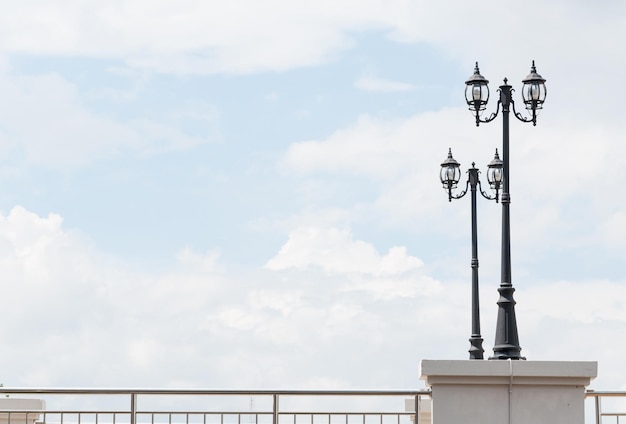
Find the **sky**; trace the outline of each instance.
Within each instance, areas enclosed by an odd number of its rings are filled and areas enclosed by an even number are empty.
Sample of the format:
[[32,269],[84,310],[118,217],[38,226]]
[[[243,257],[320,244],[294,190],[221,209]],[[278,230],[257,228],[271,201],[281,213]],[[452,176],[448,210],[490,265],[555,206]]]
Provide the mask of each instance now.
[[[420,389],[419,364],[422,359],[468,359],[470,328],[470,198],[449,202],[439,182],[439,168],[450,147],[464,172],[473,161],[483,172],[502,142],[501,118],[477,128],[464,100],[464,85],[477,60],[493,94],[486,111],[495,111],[498,85],[507,77],[522,114],[521,86],[533,59],[546,82],[548,96],[536,126],[510,121],[512,274],[522,355],[529,360],[598,361],[599,376],[591,385],[597,390],[626,390],[626,275],[626,203],[623,186],[626,152],[622,78],[626,70],[626,3],[619,1],[485,2],[397,0],[285,1],[56,0],[3,3],[0,15],[0,283],[3,315],[0,383],[10,387],[163,387],[319,389]],[[478,199],[481,323],[486,357],[493,351],[500,270],[500,204]]]

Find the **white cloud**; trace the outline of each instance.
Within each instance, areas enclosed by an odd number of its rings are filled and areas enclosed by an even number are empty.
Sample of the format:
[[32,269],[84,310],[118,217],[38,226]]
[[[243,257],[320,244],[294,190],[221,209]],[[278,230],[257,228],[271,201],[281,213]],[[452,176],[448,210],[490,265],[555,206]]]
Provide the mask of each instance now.
[[[377,216],[381,226],[410,228],[420,234],[435,231],[458,239],[463,223],[469,223],[469,205],[456,202],[449,206],[438,178],[439,166],[450,146],[464,171],[475,161],[484,174],[488,162],[492,159],[495,147],[501,150],[502,138],[500,120],[476,128],[468,111],[461,109],[444,109],[439,111],[417,114],[404,119],[385,119],[364,115],[352,124],[331,134],[323,139],[293,143],[285,153],[283,165],[302,181],[301,188],[316,190],[309,182],[320,178],[341,180],[346,175],[360,178],[375,189],[351,209],[351,224],[365,217]],[[621,190],[618,173],[625,166],[626,150],[621,137],[626,128],[621,122],[605,123],[605,117],[595,115],[587,121],[570,122],[565,109],[564,117],[542,115],[536,127],[511,121],[511,178],[513,243],[517,249],[516,258],[525,261],[538,261],[549,252],[581,246],[595,246],[599,255],[615,253],[599,235],[614,246],[620,235],[619,213],[626,209],[626,199],[613,195]],[[499,206],[481,203],[479,227],[493,228],[492,222],[497,219]],[[492,230],[485,248],[496,249],[499,241]],[[536,234],[545,235],[541,241]]]
[[[285,157],[286,165],[297,172],[306,173],[321,170],[362,173],[384,178],[390,178],[406,168],[407,162],[415,160],[406,156],[406,152],[411,149],[410,143],[415,143],[412,139],[420,136],[419,125],[434,115],[426,114],[428,116],[416,116],[409,120],[392,120],[388,121],[365,115],[359,117],[358,121],[348,128],[337,131],[325,140],[312,140],[295,143],[290,146]],[[332,160],[327,160],[331,150],[334,152]]]
[[328,279],[331,274],[339,276],[341,283],[338,289],[345,293],[355,292],[366,293],[374,299],[389,300],[396,298],[414,298],[418,296],[431,296],[441,293],[441,285],[435,280],[423,274],[423,263],[420,259],[408,255],[405,247],[393,247],[384,255],[379,254],[371,244],[358,240],[353,240],[350,232],[346,229],[303,227],[290,231],[288,240],[281,248],[277,255],[266,264],[266,268],[274,271],[289,270],[323,270]]
[[190,135],[183,132],[174,125],[142,118],[119,121],[91,111],[83,101],[76,86],[55,74],[19,77],[8,74],[0,74],[0,88],[6,100],[0,107],[0,152],[4,158],[22,158],[29,165],[37,165],[54,168],[64,168],[81,166],[99,159],[116,155],[122,152],[136,152],[142,154],[149,154],[188,149],[211,140],[217,118],[212,108],[206,107],[203,116],[196,116],[203,107],[195,107],[186,115],[191,119],[202,121],[208,130],[204,136]]
[[618,248],[623,247],[626,243],[626,211],[620,210],[612,214],[607,221],[602,224],[603,236],[611,245]]
[[[96,2],[84,2],[79,5],[72,2],[50,4],[36,3],[7,9],[1,21],[3,49],[14,52],[60,55],[78,55],[121,58],[134,65],[169,72],[218,72],[225,71],[246,72],[260,70],[278,70],[320,63],[328,59],[335,51],[345,48],[350,42],[344,31],[371,25],[380,25],[369,15],[382,7],[378,1],[346,4],[337,11],[337,5],[326,2],[296,4],[280,0],[261,4],[254,2],[237,0],[224,4],[185,1],[174,4],[166,1],[115,1],[104,4]],[[16,20],[23,24],[16,25]]]
[[[575,323],[586,324],[604,322],[626,322],[626,287],[620,282],[602,280],[598,281],[585,281],[575,284],[565,281],[552,281],[548,283],[525,288],[525,303],[522,307],[528,314],[528,322],[538,325],[535,316],[541,319],[558,319],[571,321]],[[562,303],[558,308],[554,308],[554,302],[561,297],[566,292],[567,301]],[[610,299],[594,294],[612,292]]]
[[[187,0],[174,3],[163,0],[110,1],[105,3],[93,1],[58,1],[53,3],[40,1],[16,2],[6,6],[0,19],[0,46],[4,51],[22,54],[99,57],[121,59],[130,65],[174,73],[255,72],[314,65],[330,60],[338,52],[351,46],[356,33],[371,29],[387,31],[392,39],[404,42],[429,42],[471,63],[479,57],[489,65],[501,62],[510,65],[526,64],[529,57],[550,59],[548,52],[559,51],[560,55],[582,56],[573,63],[594,62],[588,55],[579,55],[580,51],[623,59],[615,31],[621,26],[619,17],[624,7],[616,2],[593,8],[584,2],[568,3],[558,2],[547,5],[537,1],[522,5],[512,4],[505,7],[494,1],[486,3],[480,22],[466,18],[474,13],[471,4],[458,0],[451,3],[411,2],[392,0],[292,2],[281,0],[264,1],[236,0],[225,3],[203,2]],[[560,30],[546,37],[543,28],[550,28],[558,16]],[[597,34],[603,42],[597,44],[590,40],[589,33]],[[535,30],[529,32],[526,24],[532,20]],[[513,34],[511,37],[492,37],[499,33]],[[584,18],[586,32],[578,30]],[[543,11],[540,15],[533,13],[538,7]],[[504,19],[516,15],[517,19]]]
[[219,257],[219,252],[211,252],[205,255],[199,254],[188,247],[185,247],[178,255],[178,261],[183,265],[188,268],[196,268],[202,270],[213,271],[217,270],[217,261]]
[[377,275],[390,275],[399,274],[419,268],[424,264],[417,258],[408,256],[404,247],[392,247],[385,256],[380,256],[373,246],[363,241],[353,241],[349,231],[332,228],[328,229],[312,228],[298,228],[290,233],[289,239],[281,249],[278,254],[267,263],[266,268],[274,270],[279,270],[291,268],[298,268],[302,269],[312,266],[317,266],[329,272],[342,273],[357,273]]
[[[355,206],[351,213],[352,219],[373,214],[379,217],[380,226],[403,224],[428,229],[446,226],[441,210],[447,202],[438,177],[440,163],[445,159],[448,148],[452,147],[455,156],[465,170],[474,159],[482,169],[493,158],[494,150],[499,145],[498,127],[494,126],[474,130],[471,114],[464,109],[445,109],[440,111],[413,115],[405,119],[383,119],[366,115],[360,116],[356,122],[346,128],[338,130],[324,139],[299,142],[291,145],[284,156],[283,165],[303,180],[302,190],[306,190],[308,181],[330,174],[339,178],[346,175],[364,178],[368,184],[379,188],[371,197]],[[468,208],[446,208],[451,213],[466,213]],[[451,125],[452,122],[466,122],[466,125]]]
[[[52,284],[56,276],[64,270],[59,260],[67,255],[71,256],[73,263],[71,264],[72,276],[76,285],[84,281],[85,260],[88,256],[88,251],[82,252],[74,250],[72,235],[64,233],[61,229],[62,219],[59,215],[51,214],[46,218],[41,218],[21,207],[14,207],[7,216],[0,216],[0,258],[0,263],[8,274],[9,281],[19,276],[18,282],[35,288]],[[11,285],[9,291],[15,286]]]
[[394,81],[369,76],[365,76],[358,79],[355,83],[355,87],[363,91],[380,92],[395,92],[410,91],[416,89],[413,84]]
[[[280,387],[329,388],[317,386],[330,381],[335,388],[371,387],[412,388],[417,382],[415,373],[420,358],[466,358],[469,332],[469,282],[437,282],[422,276],[421,285],[412,272],[421,270],[421,264],[401,251],[379,256],[370,246],[353,241],[347,232],[329,231],[336,242],[317,247],[342,256],[350,246],[375,263],[368,266],[371,273],[382,272],[388,266],[395,271],[376,277],[346,267],[329,274],[318,269],[253,270],[244,275],[218,268],[216,252],[202,254],[186,249],[181,252],[179,266],[165,277],[129,271],[122,261],[101,255],[88,241],[63,227],[60,215],[41,217],[18,206],[5,216],[0,214],[0,272],[3,276],[5,325],[0,326],[0,337],[11,342],[0,354],[2,360],[13,364],[2,376],[7,386],[145,386]],[[624,383],[623,350],[626,346],[612,333],[626,320],[621,281],[546,282],[516,293],[518,319],[523,352],[531,359],[598,359],[602,361],[598,387],[618,387]],[[494,323],[497,294],[494,288],[482,287],[483,334],[487,351]],[[385,258],[399,260],[395,265],[383,265]],[[379,292],[378,296],[363,296],[364,291]],[[567,302],[561,302],[563,293],[568,293]],[[602,337],[610,338],[611,343],[602,343]],[[367,373],[375,363],[376,373]]]
[[159,355],[160,346],[158,342],[153,339],[137,339],[129,342],[128,350],[129,362],[138,367],[146,369],[154,366],[155,362]]

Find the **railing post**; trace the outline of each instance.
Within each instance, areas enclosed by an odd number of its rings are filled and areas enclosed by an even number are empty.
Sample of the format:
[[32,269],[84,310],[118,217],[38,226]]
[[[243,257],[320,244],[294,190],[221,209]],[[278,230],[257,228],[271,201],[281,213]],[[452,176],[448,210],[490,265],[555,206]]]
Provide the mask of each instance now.
[[136,393],[132,392],[131,391],[130,408],[130,424],[136,424],[136,399],[137,397]]
[[416,424],[420,424],[420,417],[419,419],[420,411],[420,407],[421,397],[420,395],[416,395],[415,398],[414,406],[415,412],[415,418],[414,423]]
[[278,424],[279,404],[279,396],[277,393],[273,394],[273,424]]
[[600,412],[601,405],[601,401],[600,396],[595,395],[595,406],[596,420],[596,424],[601,424],[601,410]]

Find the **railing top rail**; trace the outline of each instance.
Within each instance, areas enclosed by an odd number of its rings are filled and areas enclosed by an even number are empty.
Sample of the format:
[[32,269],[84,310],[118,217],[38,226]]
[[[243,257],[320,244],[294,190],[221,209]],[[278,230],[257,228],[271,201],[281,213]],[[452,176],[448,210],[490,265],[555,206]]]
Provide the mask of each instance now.
[[272,396],[270,395],[296,396],[418,396],[423,395],[427,396],[431,395],[431,391],[426,389],[422,390],[285,390],[255,389],[246,390],[236,389],[162,389],[128,388],[29,388],[20,387],[18,388],[4,387],[0,387],[0,394],[63,394],[82,395],[86,394],[93,395],[126,395],[130,394],[143,395],[246,395]]
[[587,390],[585,394],[588,397],[626,397],[626,391],[603,391]]

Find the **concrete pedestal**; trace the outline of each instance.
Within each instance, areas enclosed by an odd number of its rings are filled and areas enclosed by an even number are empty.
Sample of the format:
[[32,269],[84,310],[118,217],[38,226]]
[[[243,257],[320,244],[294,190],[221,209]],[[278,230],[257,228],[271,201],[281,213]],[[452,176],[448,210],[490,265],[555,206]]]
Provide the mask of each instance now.
[[471,360],[422,360],[421,365],[421,377],[432,390],[432,424],[540,424],[544,423],[557,424],[584,424],[584,398],[585,388],[597,374],[597,362],[528,361],[494,360],[489,361]]

